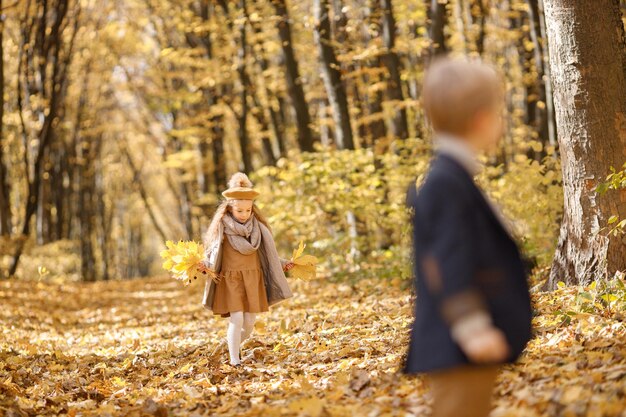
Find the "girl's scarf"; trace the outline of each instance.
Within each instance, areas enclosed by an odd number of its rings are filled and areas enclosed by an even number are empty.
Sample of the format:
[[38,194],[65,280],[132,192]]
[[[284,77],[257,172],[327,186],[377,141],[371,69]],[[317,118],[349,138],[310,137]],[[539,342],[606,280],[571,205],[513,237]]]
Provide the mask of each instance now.
[[232,215],[228,214],[223,217],[222,221],[224,226],[224,233],[228,239],[232,247],[239,252],[245,255],[248,255],[259,249],[262,238],[262,235],[259,223],[254,214],[244,223],[240,223],[234,219]]

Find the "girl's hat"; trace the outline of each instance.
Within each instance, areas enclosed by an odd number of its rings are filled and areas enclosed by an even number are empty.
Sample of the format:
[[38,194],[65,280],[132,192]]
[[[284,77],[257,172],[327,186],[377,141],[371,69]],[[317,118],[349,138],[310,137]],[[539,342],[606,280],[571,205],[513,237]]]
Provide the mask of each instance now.
[[230,200],[254,200],[260,193],[252,188],[252,184],[246,174],[241,172],[237,172],[230,179],[228,183],[229,188],[222,193],[224,197]]

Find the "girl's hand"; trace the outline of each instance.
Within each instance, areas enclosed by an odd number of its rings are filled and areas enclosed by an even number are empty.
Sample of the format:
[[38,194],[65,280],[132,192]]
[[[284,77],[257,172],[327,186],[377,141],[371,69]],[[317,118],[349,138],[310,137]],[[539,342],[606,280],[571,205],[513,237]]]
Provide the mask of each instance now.
[[291,261],[290,261],[284,265],[283,269],[285,272],[290,270],[296,265]]
[[199,271],[204,272],[210,272],[210,270],[203,262],[199,262],[197,268]]

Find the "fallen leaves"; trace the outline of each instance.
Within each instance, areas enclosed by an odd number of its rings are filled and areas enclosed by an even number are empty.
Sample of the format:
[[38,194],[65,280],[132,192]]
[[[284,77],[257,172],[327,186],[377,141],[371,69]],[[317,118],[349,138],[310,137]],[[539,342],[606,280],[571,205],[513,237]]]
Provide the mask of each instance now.
[[368,372],[361,369],[355,369],[352,375],[352,378],[349,385],[351,389],[355,391],[359,391],[363,389],[370,381],[370,377]]
[[326,404],[325,400],[313,396],[299,399],[292,401],[287,407],[289,411],[294,412],[299,415],[302,415],[310,417],[317,417],[321,415],[323,411]]
[[[182,287],[167,277],[140,280],[71,284],[55,284],[12,281],[0,283],[0,328],[0,415],[135,416],[205,416],[280,417],[427,416],[430,403],[421,379],[398,374],[405,351],[412,310],[409,295],[393,286],[381,285],[380,280],[364,280],[351,287],[322,280],[293,282],[295,297],[259,316],[253,337],[243,344],[243,369],[228,367],[225,340],[226,321],[201,308],[201,286]],[[497,382],[493,416],[560,416],[622,417],[626,383],[626,337],[623,323],[611,317],[591,314],[575,315],[565,324],[556,312],[568,309],[570,302],[575,302],[576,290],[567,288],[534,296],[537,314],[534,320],[537,335],[519,364],[505,367]]]

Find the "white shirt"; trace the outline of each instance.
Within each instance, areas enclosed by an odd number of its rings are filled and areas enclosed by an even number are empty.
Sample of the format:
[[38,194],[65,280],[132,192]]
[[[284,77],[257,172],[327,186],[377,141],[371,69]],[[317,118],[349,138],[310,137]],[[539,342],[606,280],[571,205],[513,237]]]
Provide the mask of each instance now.
[[434,148],[436,152],[442,153],[450,156],[462,165],[470,174],[473,177],[482,171],[483,167],[479,160],[478,161],[475,151],[470,146],[465,139],[447,134],[438,134],[433,140]]

